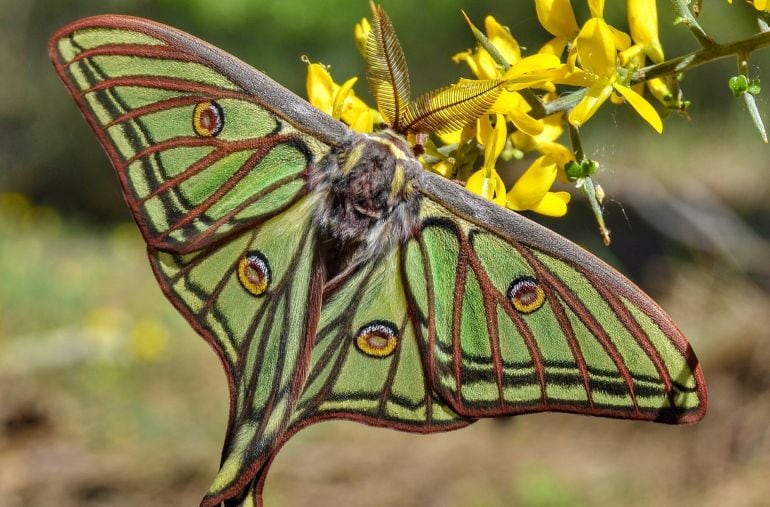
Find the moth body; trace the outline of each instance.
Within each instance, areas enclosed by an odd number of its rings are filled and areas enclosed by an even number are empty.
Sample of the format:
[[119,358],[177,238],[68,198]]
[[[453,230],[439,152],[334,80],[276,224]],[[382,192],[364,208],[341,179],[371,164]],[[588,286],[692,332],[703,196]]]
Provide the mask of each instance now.
[[417,191],[420,185],[421,166],[403,139],[390,131],[375,134],[356,136],[350,143],[332,151],[324,157],[310,179],[310,189],[318,196],[319,202],[314,219],[320,235],[320,243],[325,260],[329,279],[356,266],[363,261],[372,259],[389,251],[397,244],[407,241],[418,220],[420,195]]

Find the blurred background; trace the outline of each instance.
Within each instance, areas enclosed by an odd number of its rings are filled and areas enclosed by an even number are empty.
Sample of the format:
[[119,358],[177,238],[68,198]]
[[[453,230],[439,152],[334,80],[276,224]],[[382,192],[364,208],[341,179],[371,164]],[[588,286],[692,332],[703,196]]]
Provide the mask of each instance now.
[[[213,352],[178,316],[156,285],[110,164],[47,60],[46,40],[58,27],[83,16],[111,12],[148,17],[186,30],[240,57],[304,97],[305,67],[300,56],[328,64],[338,83],[363,72],[363,63],[353,44],[352,26],[370,11],[365,1],[241,0],[0,0],[0,403],[0,507],[61,506],[197,505],[217,470],[228,407],[225,377]],[[420,437],[346,422],[329,422],[304,430],[287,444],[272,467],[266,489],[266,505],[434,506],[767,505],[770,486],[770,148],[761,142],[740,100],[733,99],[726,82],[736,71],[735,61],[726,60],[691,71],[683,85],[691,105],[691,121],[671,114],[661,138],[628,109],[608,106],[583,131],[587,154],[603,164],[598,179],[607,191],[606,216],[614,237],[612,247],[602,247],[591,215],[581,196],[576,194],[565,219],[533,217],[614,264],[661,303],[689,337],[702,362],[710,390],[710,411],[700,424],[680,427],[554,414],[482,421],[459,432]],[[494,14],[532,53],[551,37],[540,28],[530,2],[431,0],[415,3],[383,0],[407,54],[415,94],[455,81],[468,70],[451,62],[451,55],[475,45],[459,11],[462,9],[481,27],[485,14]],[[749,6],[706,2],[702,23],[720,42],[747,36],[757,29]],[[660,2],[663,46],[671,57],[696,49],[689,31],[673,26],[668,3]],[[752,57],[752,74],[770,84],[770,49]],[[618,2],[608,2],[606,17],[615,27],[628,29]],[[770,116],[766,91],[757,99],[766,121]],[[587,18],[585,2],[575,1],[579,21]],[[372,103],[361,79],[356,92]],[[512,166],[510,179],[523,167]]]

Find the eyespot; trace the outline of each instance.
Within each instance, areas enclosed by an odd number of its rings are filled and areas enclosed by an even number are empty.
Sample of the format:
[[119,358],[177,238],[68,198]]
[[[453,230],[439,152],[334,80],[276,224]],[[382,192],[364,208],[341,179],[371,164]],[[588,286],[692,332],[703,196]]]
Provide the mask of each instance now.
[[379,358],[383,358],[392,354],[395,350],[399,340],[398,329],[393,323],[386,321],[373,321],[362,327],[358,332],[355,339],[357,348],[366,355]]
[[264,255],[260,252],[255,250],[247,253],[240,259],[238,267],[238,277],[243,287],[250,293],[255,296],[261,296],[268,290],[271,280],[271,273],[268,261]]
[[215,137],[221,132],[224,125],[224,114],[220,105],[214,101],[200,103],[195,106],[193,114],[193,127],[196,133],[202,137]]
[[528,314],[538,310],[545,302],[546,296],[545,291],[537,279],[530,276],[522,276],[513,280],[509,286],[507,293],[508,299],[514,308],[521,313]]

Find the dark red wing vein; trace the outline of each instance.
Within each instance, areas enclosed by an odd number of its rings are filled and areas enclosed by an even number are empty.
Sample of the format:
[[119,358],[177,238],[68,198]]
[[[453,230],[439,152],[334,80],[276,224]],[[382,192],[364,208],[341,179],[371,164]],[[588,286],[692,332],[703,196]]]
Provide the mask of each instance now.
[[155,237],[153,241],[159,241],[163,238],[168,236],[173,231],[185,226],[197,219],[217,202],[228,192],[238,184],[254,167],[258,165],[269,152],[278,144],[295,136],[289,134],[260,139],[263,141],[270,140],[260,145],[257,150],[238,170],[238,171],[201,204],[192,209],[180,220],[163,233]]
[[184,63],[191,62],[206,65],[205,61],[197,55],[188,52],[182,53],[177,49],[164,45],[133,44],[123,43],[105,45],[85,50],[74,57],[69,63],[72,64],[84,59],[100,56],[121,56],[142,57],[167,60],[175,60]]
[[[151,145],[127,159],[123,162],[118,164],[118,172],[123,172],[127,166],[136,161],[167,150],[183,147],[205,147],[207,146],[222,149],[226,146],[225,141],[210,137],[204,138],[193,136],[184,136],[182,137],[177,137],[156,143]],[[233,148],[227,148],[233,151],[237,151]],[[122,156],[119,156],[118,160],[122,160]],[[244,147],[243,150],[252,148]]]
[[391,359],[391,363],[386,380],[382,389],[382,393],[380,399],[380,405],[377,412],[378,416],[386,416],[387,403],[391,396],[392,392],[392,388],[400,361],[403,344],[403,334],[407,324],[408,318],[406,312],[405,314],[400,327],[401,335],[394,354]]
[[302,393],[307,383],[307,378],[310,372],[310,358],[312,354],[313,346],[313,342],[320,317],[320,311],[322,303],[323,286],[325,281],[326,274],[324,266],[318,260],[315,256],[315,250],[313,250],[313,270],[310,288],[307,300],[307,307],[304,322],[305,335],[302,349],[298,357],[298,366],[295,374],[296,378],[301,378],[302,382],[295,382],[292,388],[291,399],[295,401],[295,408],[298,404]]
[[[205,242],[208,238],[214,235],[222,225],[228,222],[244,209],[259,200],[265,197],[274,191],[294,180],[298,180],[302,176],[288,176],[279,180],[245,200],[232,210],[211,224],[205,231],[200,234],[193,240],[188,243],[188,248],[194,250],[198,244]],[[297,198],[304,194],[307,190],[301,189],[293,199],[278,210],[274,210],[271,215],[287,209],[296,202]]]
[[590,376],[588,372],[587,365],[572,327],[560,301],[552,297],[548,297],[549,303],[566,337],[580,374],[590,407],[594,407],[593,395],[590,386]]
[[218,298],[222,291],[229,281],[232,274],[234,274],[241,259],[248,251],[251,244],[256,236],[256,231],[251,233],[251,239],[246,244],[240,255],[234,260],[226,271],[224,276],[218,281],[205,305],[200,312],[201,317],[210,310],[216,299]]
[[118,124],[146,115],[158,112],[191,105],[200,103],[215,98],[211,96],[201,95],[191,95],[176,97],[159,101],[140,107],[130,110],[103,126],[107,129]]
[[[101,81],[87,89],[77,91],[84,94],[119,87],[139,87],[160,89],[172,91],[178,91],[205,95],[216,96],[221,95],[223,91],[236,92],[232,90],[201,82],[184,79],[158,76],[149,76],[135,75],[133,76],[121,76],[108,78]],[[259,103],[258,98],[244,94],[239,97],[252,102]]]
[[224,149],[215,150],[211,152],[197,161],[182,172],[173,177],[167,179],[146,196],[137,201],[142,204],[151,199],[178,186],[227,156],[237,152],[228,148]]
[[[338,334],[334,341],[328,346],[327,350],[337,346],[337,341],[343,346],[336,359],[328,376],[323,386],[316,395],[312,403],[308,403],[307,413],[313,412],[317,412],[319,406],[328,396],[341,371],[351,347],[343,347],[346,342],[344,337],[352,337],[354,332],[352,328],[352,322],[357,312],[359,304],[362,300],[362,294],[367,287],[374,273],[376,266],[372,266],[369,271],[360,283],[351,300],[348,310],[343,313],[348,317],[344,323],[338,327]],[[318,370],[320,375],[321,370]]]
[[501,407],[505,404],[503,388],[503,376],[502,357],[500,349],[499,336],[499,332],[497,324],[497,301],[495,297],[490,297],[490,293],[496,290],[487,276],[468,239],[465,234],[461,234],[461,248],[466,251],[466,254],[470,261],[471,266],[478,280],[482,293],[484,307],[487,318],[487,329],[489,334],[490,346],[492,352],[492,356]]
[[660,378],[663,382],[666,390],[666,393],[672,408],[676,406],[674,400],[673,382],[663,361],[647,334],[642,328],[623,303],[618,300],[617,296],[609,291],[600,283],[595,283],[594,285],[598,292],[602,295],[625,326],[654,365]]
[[565,288],[564,284],[541,263],[524,246],[516,246],[517,250],[524,256],[540,278],[546,282],[548,286],[552,287],[576,315],[601,344],[612,360],[623,378],[633,403],[635,412],[639,414],[639,408],[636,397],[632,376],[621,355],[607,334],[590,311],[571,290]]
[[[309,228],[305,229],[302,238],[287,269],[284,278],[266,295],[270,298],[269,303],[264,304],[260,310],[259,318],[254,318],[245,335],[245,339],[242,346],[244,351],[250,351],[256,330],[260,320],[268,307],[276,307],[284,300],[285,309],[283,313],[284,321],[281,331],[280,347],[283,352],[288,338],[284,334],[289,326],[287,320],[291,314],[289,307],[291,302],[291,292],[293,288],[294,277],[290,277],[289,273],[295,272],[309,237]],[[251,406],[259,371],[261,370],[266,348],[273,330],[273,320],[277,311],[271,311],[268,315],[268,320],[263,328],[262,338],[257,345],[257,357],[248,382],[247,397],[245,401],[245,406]],[[285,355],[282,351],[278,356],[280,359],[279,368],[275,368],[272,386],[276,386],[272,391],[270,399],[263,413],[263,417],[257,435],[261,434],[267,421],[275,396],[280,390],[277,386],[276,380],[280,383]],[[244,354],[239,360],[239,371],[243,371],[248,354]]]
[[[231,142],[218,140],[217,149],[199,160],[177,175],[168,179],[139,202],[141,203],[173,188],[204,170],[214,163],[233,153],[263,148],[269,150],[281,142],[292,139],[294,135],[288,134]],[[153,146],[134,156],[132,160],[145,157],[149,154],[179,147],[188,138],[176,138]],[[164,149],[154,149],[162,144]]]
[[[417,339],[417,345],[421,355],[421,360],[424,370],[424,383],[426,406],[426,421],[427,425],[432,425],[432,383],[435,379],[434,355],[435,337],[435,328],[433,296],[433,284],[432,277],[428,269],[429,265],[423,243],[420,238],[417,242],[423,265],[423,270],[426,280],[427,313],[428,345],[426,346],[421,339]],[[422,326],[421,313],[417,307],[409,282],[406,266],[406,249],[402,247],[400,256],[402,283],[407,297],[409,314],[411,318],[416,339],[418,334],[422,337]],[[419,232],[414,235],[419,238]]]
[[453,364],[453,373],[456,381],[457,391],[456,395],[458,406],[465,408],[465,404],[462,395],[462,374],[461,326],[463,293],[465,288],[465,282],[467,270],[467,255],[462,246],[462,240],[458,238],[460,243],[458,251],[457,268],[455,282],[455,287],[453,296],[452,321],[452,342]]
[[420,233],[418,242],[420,249],[423,271],[426,279],[427,313],[427,320],[428,340],[427,351],[423,351],[424,356],[427,360],[428,378],[433,382],[439,383],[439,379],[436,376],[436,361],[435,357],[436,337],[435,299],[435,291],[429,258],[427,252],[427,247]]
[[[285,349],[286,345],[285,332],[288,326],[288,320],[291,312],[287,311],[290,292],[290,284],[280,295],[279,299],[275,304],[276,309],[279,305],[284,304],[283,320],[281,324],[281,338],[279,342],[279,352],[277,356],[277,363],[272,370],[271,392],[267,402],[261,414],[261,420],[253,439],[260,438],[268,422],[277,397],[281,391],[280,382],[286,359]],[[265,350],[270,339],[270,335],[274,330],[276,311],[267,312],[267,320],[262,331],[262,337],[259,344],[259,361],[255,361],[255,365],[248,382],[247,395],[244,402],[244,408],[252,407],[258,379],[265,357]],[[266,310],[268,305],[264,305],[262,310]]]
[[504,295],[496,291],[496,295],[498,304],[514,323],[518,331],[524,339],[539,381],[542,401],[545,407],[549,405],[546,388],[545,373],[542,356],[539,350],[537,343],[531,330],[522,317],[516,310],[512,308],[510,303]]

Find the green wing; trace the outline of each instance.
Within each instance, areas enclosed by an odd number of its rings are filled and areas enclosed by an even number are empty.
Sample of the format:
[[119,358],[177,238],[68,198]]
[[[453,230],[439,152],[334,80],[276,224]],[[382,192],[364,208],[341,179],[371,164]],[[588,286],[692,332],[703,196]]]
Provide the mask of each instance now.
[[697,421],[705,414],[707,397],[701,369],[685,337],[657,304],[612,268],[557,235],[525,219],[476,198],[450,182],[426,174],[420,231],[407,245],[404,264],[415,315],[419,317],[416,329],[425,353],[424,364],[432,386],[456,413],[469,417],[508,415],[541,411],[557,411],[677,423]]
[[[330,419],[347,419],[375,426],[382,426],[405,431],[424,433],[453,430],[470,424],[474,420],[456,414],[432,389],[424,372],[421,345],[416,335],[402,276],[401,252],[399,248],[364,266],[339,285],[328,288],[320,314],[318,329],[314,341],[306,384],[288,430],[283,435],[279,445],[283,445],[293,434],[314,423]],[[241,505],[262,505],[262,490],[270,462],[260,469]]]
[[51,40],[49,51],[56,69],[107,152],[120,179],[126,199],[148,244],[154,248],[184,253],[200,249],[283,211],[305,193],[306,170],[328,151],[328,147],[351,135],[345,126],[322,113],[239,60],[187,34],[150,21],[122,16],[100,16],[81,20],[61,29]]
[[326,152],[354,135],[342,124],[324,114],[243,62],[183,32],[146,20],[122,16],[101,16],[78,21],[55,33],[48,49],[57,71],[108,154],[122,184],[124,195],[147,243],[150,260],[163,291],[181,313],[218,353],[227,373],[231,397],[231,410],[221,469],[203,504],[212,506],[241,493],[269,459],[289,425],[304,382],[321,301],[322,272],[316,269],[316,239],[310,222],[316,205],[308,192],[307,179]]
[[221,357],[229,378],[231,395],[230,417],[220,472],[206,498],[205,505],[214,505],[240,491],[244,477],[254,476],[270,457],[289,424],[303,384],[319,307],[322,280],[313,269],[315,240],[310,224],[312,205],[306,197],[279,216],[269,220],[254,230],[242,233],[226,243],[185,255],[150,250],[151,263],[162,289],[177,308],[211,344]]

